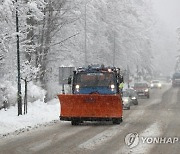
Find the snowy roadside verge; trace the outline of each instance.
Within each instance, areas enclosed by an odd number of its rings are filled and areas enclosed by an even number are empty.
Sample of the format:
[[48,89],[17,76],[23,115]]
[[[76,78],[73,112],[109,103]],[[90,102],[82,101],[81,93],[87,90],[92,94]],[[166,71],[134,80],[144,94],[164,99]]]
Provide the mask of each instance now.
[[3,138],[9,135],[14,134],[18,135],[19,134],[23,132],[29,131],[32,129],[38,128],[38,127],[42,126],[46,126],[57,122],[58,120],[59,122],[59,116],[60,104],[58,99],[54,99],[50,101],[46,103],[45,103],[39,100],[36,101],[32,103],[28,103],[28,113],[25,115],[17,116],[17,106],[12,107],[6,111],[2,110],[0,110],[0,138]]

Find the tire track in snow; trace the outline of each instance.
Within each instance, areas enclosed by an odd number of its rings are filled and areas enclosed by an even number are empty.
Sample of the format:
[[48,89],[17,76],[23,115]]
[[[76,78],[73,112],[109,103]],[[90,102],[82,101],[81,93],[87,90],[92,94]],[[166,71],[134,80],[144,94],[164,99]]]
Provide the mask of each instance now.
[[69,137],[81,131],[89,129],[91,127],[83,127],[79,129],[76,128],[78,127],[73,127],[75,128],[72,128],[71,132],[68,131],[62,134],[55,134],[53,135],[55,136],[50,139],[45,141],[41,141],[35,142],[28,147],[30,151],[36,152],[41,150],[49,146],[55,142],[57,142],[64,139]]
[[98,134],[92,138],[83,143],[78,146],[79,148],[92,150],[96,148],[98,146],[104,143],[105,142],[106,142],[115,136],[116,134],[121,132],[129,126],[129,124],[125,124],[122,128],[121,130],[119,124],[118,126],[114,126],[106,130],[101,133]]
[[[120,133],[121,133],[125,130],[130,126],[130,123],[128,123],[122,124],[124,123],[121,124],[116,126],[112,126],[112,127],[100,133],[88,140],[78,146],[78,148],[82,149],[93,150],[97,147],[100,146],[110,140],[115,136]],[[144,114],[144,110],[140,110],[139,112],[135,111],[135,113],[132,113],[132,111],[126,120],[125,118],[125,121],[134,120],[139,117],[140,117]]]

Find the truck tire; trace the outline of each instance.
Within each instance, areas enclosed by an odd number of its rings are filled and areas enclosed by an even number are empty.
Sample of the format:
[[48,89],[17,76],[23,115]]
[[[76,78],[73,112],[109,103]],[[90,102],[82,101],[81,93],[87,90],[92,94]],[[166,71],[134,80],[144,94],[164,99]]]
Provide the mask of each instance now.
[[71,125],[79,125],[79,121],[77,120],[72,120],[71,123]]
[[113,119],[112,118],[113,124],[119,124],[123,121],[122,118],[123,117],[119,118]]
[[138,101],[137,100],[132,104],[137,105],[138,105]]

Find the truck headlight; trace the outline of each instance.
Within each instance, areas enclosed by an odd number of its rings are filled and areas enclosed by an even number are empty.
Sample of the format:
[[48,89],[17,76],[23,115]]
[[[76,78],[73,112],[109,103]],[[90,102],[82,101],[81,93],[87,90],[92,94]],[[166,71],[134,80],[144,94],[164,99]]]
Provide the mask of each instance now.
[[79,89],[80,86],[78,85],[74,86],[77,88],[75,89]]
[[110,89],[114,89],[115,87],[116,86],[112,84],[110,87],[112,88]]
[[111,91],[114,91],[115,87],[116,86],[112,84],[111,86],[110,84]]
[[80,86],[78,85],[76,85],[75,88],[78,93],[79,91]]

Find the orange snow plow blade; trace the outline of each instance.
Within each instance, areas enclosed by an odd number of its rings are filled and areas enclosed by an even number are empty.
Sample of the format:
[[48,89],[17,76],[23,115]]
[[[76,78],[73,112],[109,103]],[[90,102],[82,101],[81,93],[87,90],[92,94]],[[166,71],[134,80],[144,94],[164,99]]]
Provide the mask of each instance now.
[[60,101],[61,107],[60,119],[63,120],[71,120],[74,118],[80,118],[88,120],[89,119],[96,119],[94,118],[100,119],[117,118],[121,118],[122,116],[122,100],[120,96],[121,95],[109,95],[89,94],[59,94],[58,97]]

